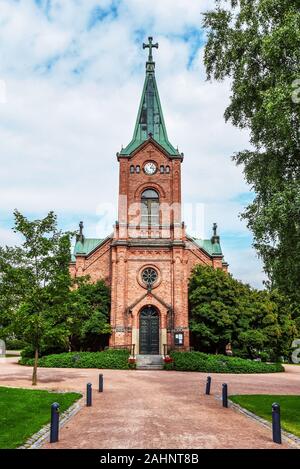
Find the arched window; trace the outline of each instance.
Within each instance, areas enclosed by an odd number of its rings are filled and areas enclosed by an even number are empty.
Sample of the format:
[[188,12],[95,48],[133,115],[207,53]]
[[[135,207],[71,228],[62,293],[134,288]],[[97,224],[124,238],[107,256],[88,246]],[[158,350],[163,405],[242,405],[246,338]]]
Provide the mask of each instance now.
[[166,173],[169,174],[170,172],[170,167],[168,166],[166,166]]
[[160,173],[162,173],[163,175],[164,171],[164,167],[162,164],[160,167]]
[[140,172],[140,167],[138,164],[135,169],[137,171],[135,172],[139,174]]
[[133,174],[134,172],[134,167],[132,164],[130,167],[130,173]]
[[159,225],[159,196],[157,192],[152,189],[147,189],[142,193],[141,202],[141,224],[149,226]]

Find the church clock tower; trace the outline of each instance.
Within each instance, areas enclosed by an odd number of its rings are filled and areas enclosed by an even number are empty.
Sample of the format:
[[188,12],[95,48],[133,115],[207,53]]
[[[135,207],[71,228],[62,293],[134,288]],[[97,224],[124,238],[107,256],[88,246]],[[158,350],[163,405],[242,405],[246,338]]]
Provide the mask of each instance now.
[[93,282],[102,277],[111,286],[111,313],[110,317],[112,332],[110,339],[110,347],[128,346],[133,355],[163,355],[173,348],[185,349],[189,347],[188,284],[190,274],[195,264],[203,264],[227,270],[227,264],[224,260],[215,224],[212,239],[204,240],[190,237],[186,234],[181,212],[181,167],[183,160],[183,154],[173,147],[168,138],[158,91],[155,74],[155,63],[153,59],[153,48],[158,48],[158,44],[153,44],[153,40],[150,36],[148,44],[143,44],[143,48],[149,49],[144,85],[132,141],[116,155],[119,165],[119,186],[118,215],[113,234],[102,240],[84,238],[82,224],[77,239],[70,269],[73,276],[90,275]]
[[120,165],[119,188],[119,208],[113,243],[112,275],[117,281],[112,283],[112,298],[116,310],[112,311],[114,332],[112,339],[113,344],[124,343],[124,335],[134,343],[138,353],[147,354],[160,354],[172,339],[170,335],[175,330],[186,332],[181,336],[185,346],[189,345],[187,306],[187,279],[184,274],[185,229],[181,217],[181,165],[184,157],[169,143],[155,76],[155,66],[151,49],[158,48],[150,36],[148,44],[144,44],[143,48],[149,48],[149,56],[146,65],[146,76],[132,141],[117,156]]

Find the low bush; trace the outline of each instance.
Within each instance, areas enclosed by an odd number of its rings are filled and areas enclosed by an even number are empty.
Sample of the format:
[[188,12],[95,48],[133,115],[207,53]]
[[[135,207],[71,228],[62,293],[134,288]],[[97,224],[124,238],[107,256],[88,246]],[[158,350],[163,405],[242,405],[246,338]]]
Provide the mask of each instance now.
[[27,346],[27,343],[20,339],[6,339],[5,344],[6,342],[6,349],[9,350],[20,350]]
[[[38,367],[55,368],[93,368],[122,369],[129,369],[134,367],[133,364],[128,363],[129,354],[128,350],[109,349],[101,352],[70,352],[45,356],[38,359]],[[22,365],[33,366],[34,359],[22,356],[19,362]]]
[[[68,350],[64,347],[59,347],[51,348],[41,345],[40,347],[39,354],[41,357],[55,354],[59,354],[66,353]],[[34,346],[29,344],[30,345],[27,345],[22,349],[21,354],[22,358],[34,358],[35,352],[35,348]]]
[[251,360],[234,357],[230,357],[221,355],[212,355],[199,352],[178,352],[172,351],[169,356],[173,359],[173,362],[164,364],[164,369],[170,370],[187,371],[193,371],[213,373],[271,373],[284,371],[283,366],[279,363],[270,364]]

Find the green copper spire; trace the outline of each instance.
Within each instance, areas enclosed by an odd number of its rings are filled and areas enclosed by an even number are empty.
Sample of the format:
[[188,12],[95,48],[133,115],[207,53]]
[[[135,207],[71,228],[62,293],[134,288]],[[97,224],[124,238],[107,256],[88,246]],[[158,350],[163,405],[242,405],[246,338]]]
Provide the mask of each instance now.
[[153,38],[149,37],[149,44],[143,44],[143,49],[148,48],[149,52],[148,60],[146,63],[146,74],[144,86],[132,140],[126,148],[122,149],[119,155],[122,156],[128,156],[139,147],[142,143],[151,138],[152,138],[165,149],[170,156],[176,157],[180,156],[179,152],[171,144],[168,139],[167,133],[162,110],[157,86],[155,76],[155,63],[153,60],[152,48],[158,49],[158,43],[153,44]]

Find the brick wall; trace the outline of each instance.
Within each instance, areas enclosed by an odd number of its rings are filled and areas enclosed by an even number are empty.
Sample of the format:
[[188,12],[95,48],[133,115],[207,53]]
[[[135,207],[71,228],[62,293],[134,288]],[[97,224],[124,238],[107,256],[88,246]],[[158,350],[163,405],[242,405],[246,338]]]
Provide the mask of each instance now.
[[[160,314],[161,354],[168,337],[169,345],[173,339],[168,328],[170,319],[172,315],[174,331],[184,331],[185,346],[189,346],[188,321],[188,281],[192,270],[196,264],[210,265],[216,268],[222,268],[222,258],[211,258],[193,243],[186,239],[185,232],[181,217],[181,160],[169,158],[151,142],[146,144],[130,158],[119,158],[120,165],[118,222],[113,237],[87,257],[77,257],[76,264],[69,266],[72,276],[90,275],[93,282],[101,278],[111,285],[111,323],[113,331],[110,341],[111,345],[128,345],[134,342],[138,351],[139,323],[139,313],[143,307],[150,304],[157,308]],[[159,227],[148,230],[140,226],[140,212],[139,207],[142,191],[151,187],[159,193],[161,210]],[[154,267],[159,275],[158,282],[149,294],[140,277],[141,271],[147,267]],[[159,169],[155,175],[149,176],[144,173],[143,166],[147,161],[154,161]],[[150,242],[154,239],[160,239],[169,242],[152,247]],[[146,246],[134,245],[134,240],[146,240]],[[160,173],[160,166],[169,167],[169,173]],[[136,173],[136,167],[140,167],[140,172]],[[134,173],[129,169],[134,166]],[[174,240],[178,242],[173,245]]]

